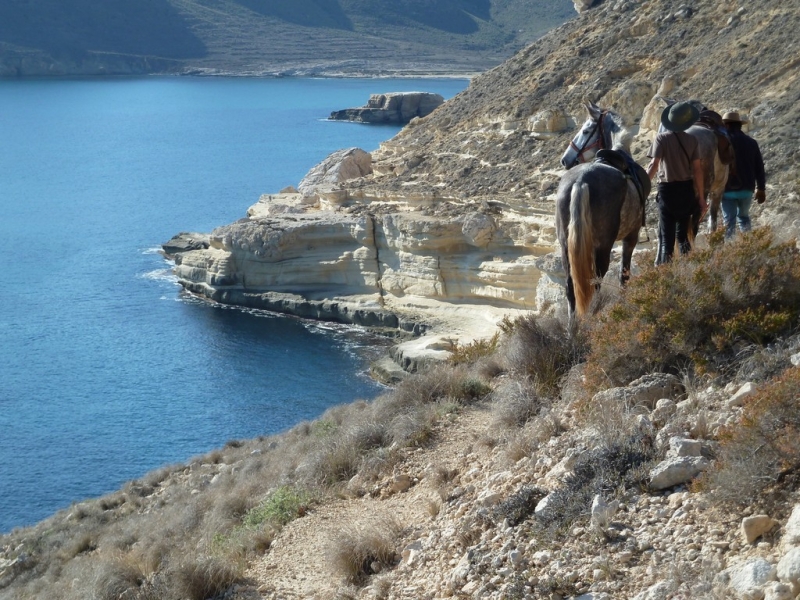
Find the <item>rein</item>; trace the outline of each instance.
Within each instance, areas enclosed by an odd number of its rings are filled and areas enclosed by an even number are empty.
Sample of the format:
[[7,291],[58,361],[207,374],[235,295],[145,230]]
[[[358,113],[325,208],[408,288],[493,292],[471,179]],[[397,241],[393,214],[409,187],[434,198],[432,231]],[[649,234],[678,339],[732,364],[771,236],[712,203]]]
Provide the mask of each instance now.
[[[583,154],[588,150],[597,147],[600,149],[605,149],[603,124],[607,111],[603,111],[596,122],[591,134],[587,136],[586,140],[580,148],[571,139],[569,146],[577,152],[576,158],[572,165],[586,162],[583,158]],[[592,140],[592,135],[597,132],[596,140],[589,145],[589,140]]]

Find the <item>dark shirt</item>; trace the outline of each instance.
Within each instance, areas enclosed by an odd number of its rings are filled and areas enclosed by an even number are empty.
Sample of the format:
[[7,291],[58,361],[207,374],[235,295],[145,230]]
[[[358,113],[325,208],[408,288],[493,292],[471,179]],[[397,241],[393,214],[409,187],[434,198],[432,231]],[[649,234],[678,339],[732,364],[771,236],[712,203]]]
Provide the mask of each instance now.
[[735,153],[735,160],[731,167],[725,189],[727,191],[765,189],[765,173],[762,155],[756,141],[741,131],[728,131]]

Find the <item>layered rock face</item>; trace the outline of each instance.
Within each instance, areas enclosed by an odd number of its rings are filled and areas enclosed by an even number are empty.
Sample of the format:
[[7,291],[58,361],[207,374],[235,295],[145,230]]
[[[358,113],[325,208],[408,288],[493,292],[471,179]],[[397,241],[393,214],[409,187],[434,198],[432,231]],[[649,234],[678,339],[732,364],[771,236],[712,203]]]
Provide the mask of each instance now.
[[330,120],[342,120],[374,124],[406,124],[416,117],[424,117],[430,114],[444,102],[444,98],[438,94],[423,92],[397,92],[399,93],[377,94],[371,95],[366,106],[358,108],[351,108],[331,112]]
[[215,229],[208,237],[208,247],[203,247],[197,234],[182,234],[164,246],[166,251],[176,258],[176,273],[185,289],[217,301],[363,325],[395,327],[418,332],[448,310],[444,305],[491,305],[511,310],[541,309],[550,288],[557,290],[559,283],[542,271],[558,271],[558,266],[543,258],[553,244],[553,230],[542,216],[507,215],[478,206],[451,207],[450,213],[435,216],[394,203],[389,211],[383,202],[362,200],[344,209],[324,206],[324,200],[295,193],[263,196],[249,211],[246,219]]

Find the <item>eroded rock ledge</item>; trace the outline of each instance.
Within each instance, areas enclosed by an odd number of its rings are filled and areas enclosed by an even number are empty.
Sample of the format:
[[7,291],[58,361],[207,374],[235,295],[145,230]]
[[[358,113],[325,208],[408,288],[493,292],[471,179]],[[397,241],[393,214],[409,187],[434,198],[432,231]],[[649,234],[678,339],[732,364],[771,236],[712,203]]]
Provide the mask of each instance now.
[[398,362],[413,371],[426,356],[444,353],[448,344],[492,334],[503,316],[546,307],[556,301],[562,289],[560,263],[551,254],[554,232],[547,214],[520,214],[479,204],[459,203],[440,198],[353,198],[323,191],[310,197],[294,191],[261,197],[242,220],[215,229],[211,234],[183,233],[164,244],[164,252],[175,260],[175,272],[185,290],[218,302],[364,326],[393,328],[417,334],[432,330],[440,335],[426,337],[421,346],[398,351]]
[[395,92],[397,93],[377,94],[371,95],[366,106],[333,111],[330,116],[330,120],[340,120],[374,124],[406,124],[416,117],[426,117],[444,102],[444,98],[439,94],[424,92]]

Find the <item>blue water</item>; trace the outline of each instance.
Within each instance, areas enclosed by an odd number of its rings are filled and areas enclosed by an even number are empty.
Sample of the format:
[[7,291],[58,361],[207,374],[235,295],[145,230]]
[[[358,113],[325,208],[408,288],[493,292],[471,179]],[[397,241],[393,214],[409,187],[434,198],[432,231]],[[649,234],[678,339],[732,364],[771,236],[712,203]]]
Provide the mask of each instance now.
[[399,129],[324,121],[332,110],[365,104],[370,93],[415,90],[434,91],[449,98],[466,87],[465,80],[336,80],[144,78],[110,80],[0,81],[0,254],[3,260],[0,306],[0,532],[35,522],[76,501],[106,493],[162,464],[181,462],[235,439],[274,433],[321,414],[328,406],[377,395],[379,387],[366,376],[368,337],[352,330],[267,314],[214,306],[182,295],[157,247],[178,231],[206,231],[244,216],[260,194],[297,184],[304,174],[332,151],[353,145],[371,151]]

